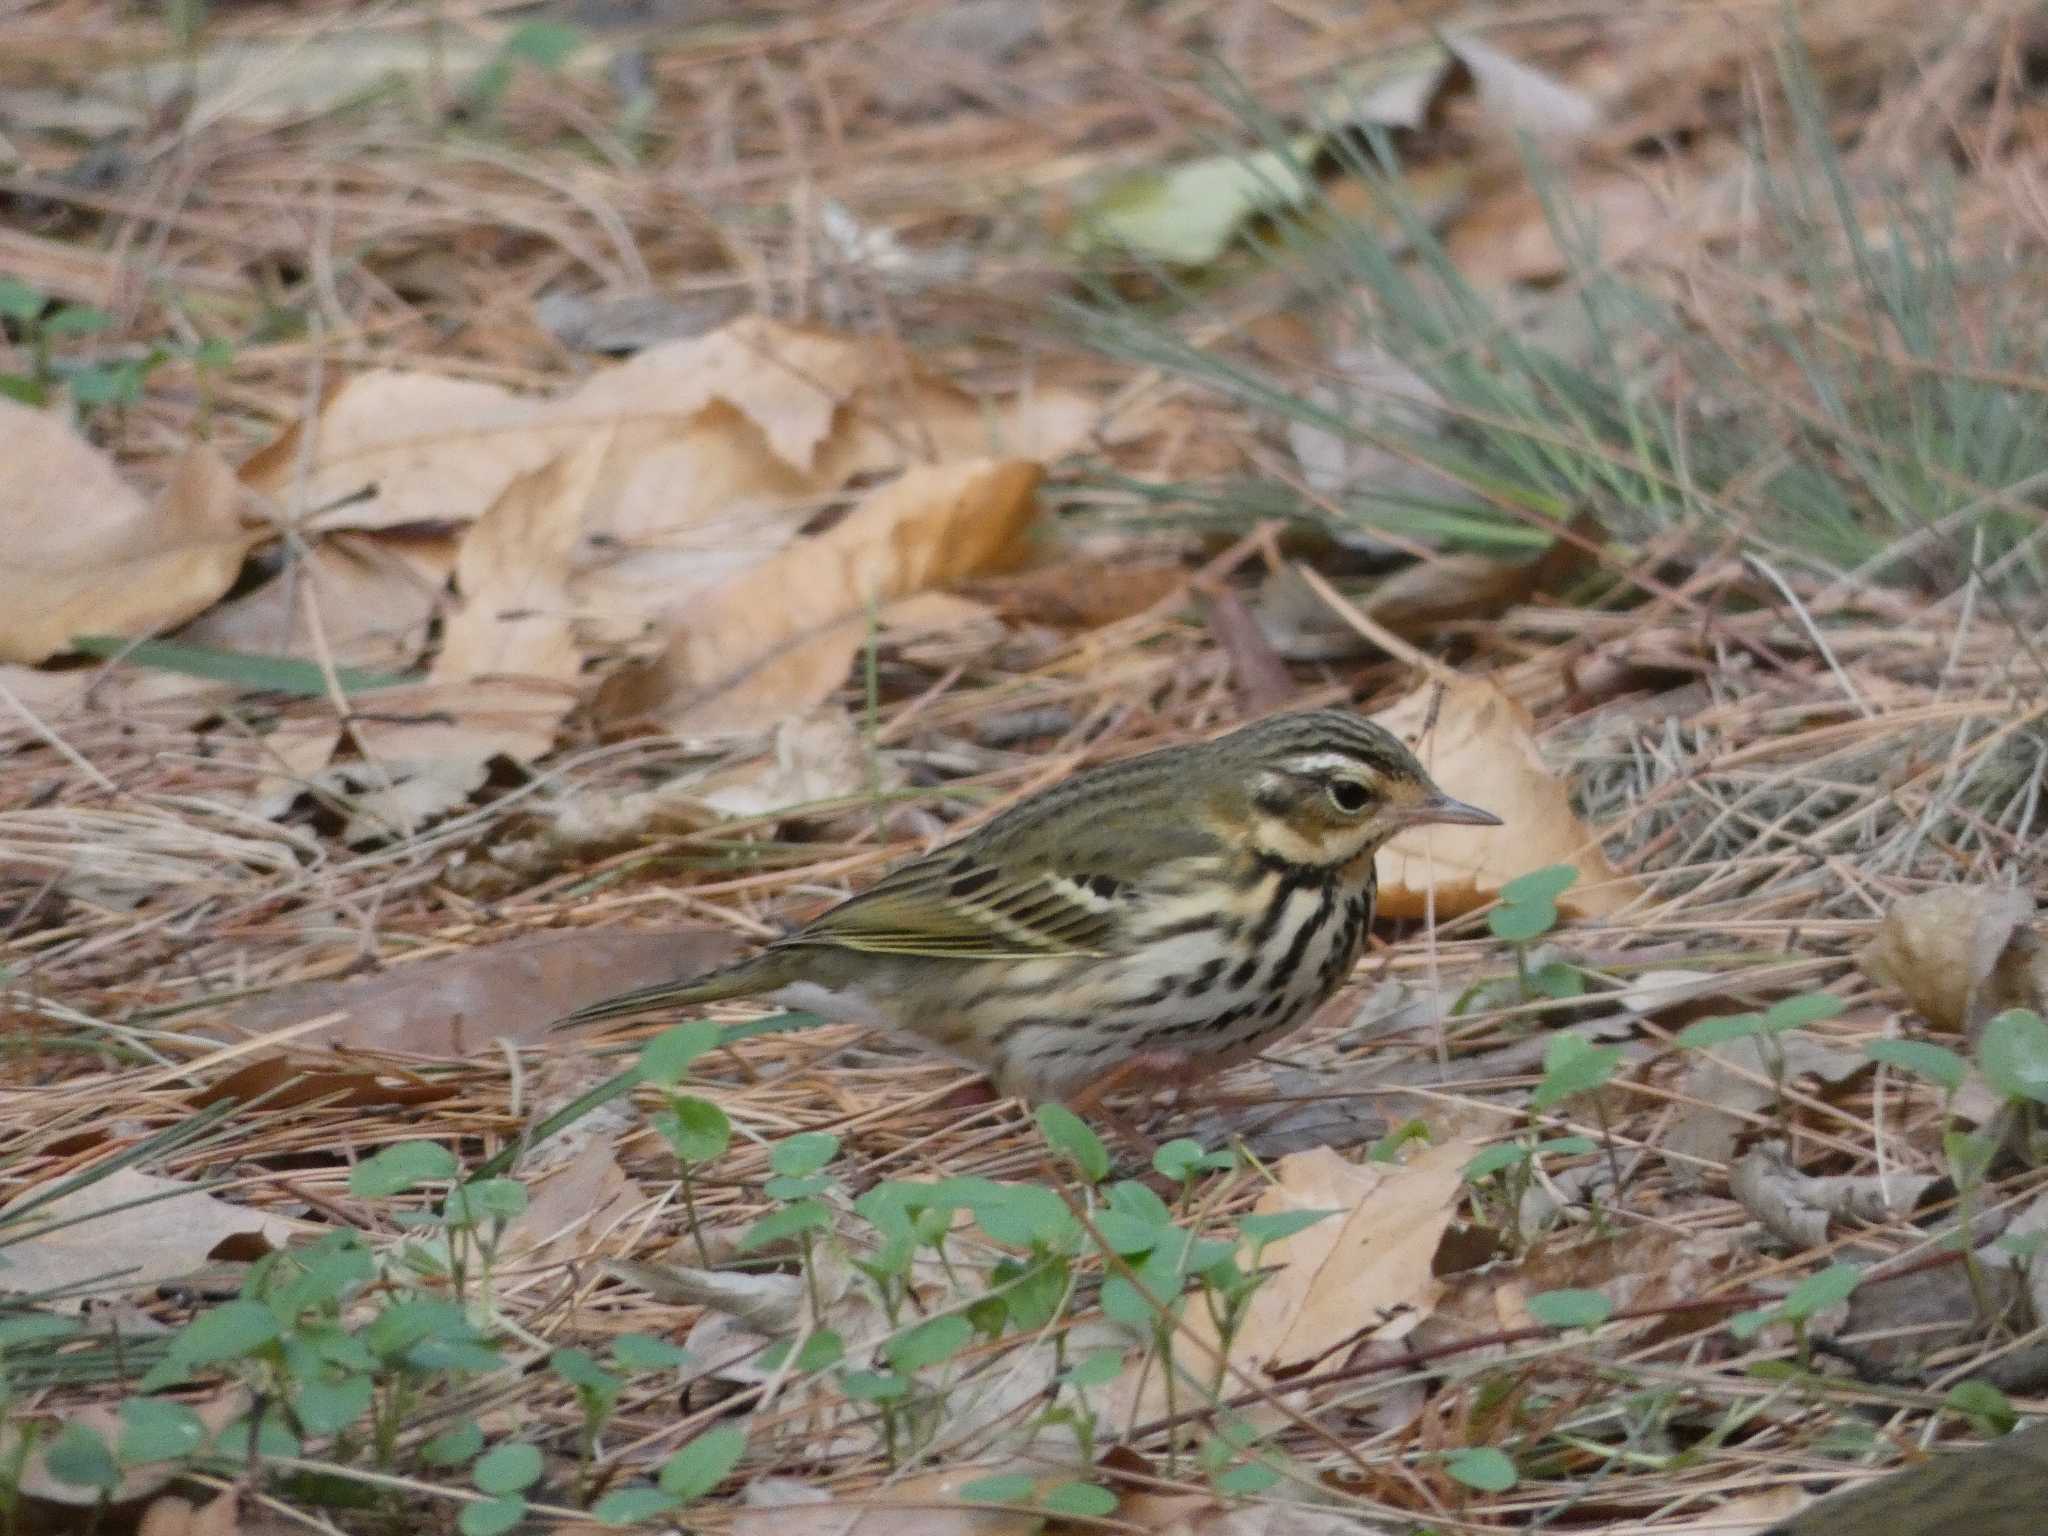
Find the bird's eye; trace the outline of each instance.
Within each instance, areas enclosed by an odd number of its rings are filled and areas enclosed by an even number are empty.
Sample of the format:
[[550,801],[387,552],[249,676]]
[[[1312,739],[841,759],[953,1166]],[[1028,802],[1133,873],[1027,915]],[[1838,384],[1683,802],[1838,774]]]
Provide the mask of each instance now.
[[1362,783],[1354,780],[1340,779],[1331,782],[1328,787],[1328,794],[1332,803],[1339,811],[1349,815],[1355,815],[1365,810],[1372,798],[1370,790]]

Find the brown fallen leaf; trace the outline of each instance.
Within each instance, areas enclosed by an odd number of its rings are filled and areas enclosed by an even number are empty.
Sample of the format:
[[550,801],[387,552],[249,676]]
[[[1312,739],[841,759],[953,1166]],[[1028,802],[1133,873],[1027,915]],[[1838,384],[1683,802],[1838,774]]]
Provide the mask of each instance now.
[[620,1167],[606,1143],[593,1139],[566,1163],[530,1181],[528,1207],[508,1225],[502,1239],[507,1255],[527,1265],[543,1265],[572,1256],[585,1257],[601,1253],[600,1242],[620,1243],[619,1228],[648,1207],[648,1197]]
[[[275,1250],[313,1228],[229,1202],[187,1182],[120,1167],[96,1181],[22,1214],[25,1233],[9,1242],[7,1267],[0,1270],[0,1291],[32,1294],[91,1284],[96,1292],[129,1292],[196,1269],[228,1239],[254,1236]],[[44,1185],[32,1185],[0,1210],[0,1217],[44,1196]],[[75,1311],[86,1298],[74,1295],[51,1304]]]
[[591,441],[514,480],[463,536],[455,572],[459,603],[447,622],[440,650],[421,688],[383,691],[378,698],[378,714],[426,716],[397,723],[364,720],[354,731],[377,771],[364,777],[373,787],[356,801],[358,822],[392,822],[404,830],[462,800],[483,781],[491,758],[501,755],[526,763],[551,749],[560,723],[574,705],[584,657],[574,635],[567,581],[582,518],[604,458],[604,444]]
[[1033,515],[1040,467],[1025,460],[976,460],[911,469],[873,494],[827,531],[800,541],[707,597],[672,636],[669,655],[638,693],[614,693],[615,708],[630,699],[638,711],[655,713],[669,729],[686,734],[760,729],[819,704],[841,685],[868,632],[872,607],[926,588],[943,586],[1014,563],[1021,551],[1021,536]]
[[496,385],[427,374],[372,370],[345,377],[329,387],[314,416],[291,427],[241,465],[242,482],[273,499],[299,521],[303,532],[465,523],[482,514],[517,476],[540,468],[560,450],[561,443],[529,428],[542,406]]
[[[1547,766],[1535,741],[1533,716],[1487,679],[1459,679],[1443,691],[1439,704],[1436,685],[1427,685],[1373,717],[1414,748],[1439,785],[1450,794],[1491,811],[1503,820],[1499,828],[1432,827],[1397,835],[1380,855],[1379,911],[1386,917],[1424,917],[1434,888],[1434,914],[1439,921],[1476,910],[1493,900],[1507,881],[1540,868],[1567,863],[1579,871],[1579,881],[1559,898],[1559,908],[1577,916],[1604,916],[1618,911],[1636,896],[1635,882],[1615,873],[1593,835],[1573,810],[1567,786]],[[1421,732],[1434,709],[1436,723],[1426,738]]]
[[460,1089],[406,1078],[408,1074],[323,1070],[285,1056],[260,1058],[190,1097],[194,1109],[230,1099],[245,1103],[261,1099],[266,1110],[323,1102],[334,1108],[416,1107],[458,1096]]
[[449,536],[335,534],[313,543],[305,559],[283,568],[261,586],[208,610],[176,634],[180,641],[242,653],[317,658],[324,652],[337,664],[393,672],[409,669],[424,652],[458,546]]
[[376,976],[292,986],[237,1008],[214,1028],[239,1039],[262,1035],[332,1013],[341,1016],[319,1030],[293,1036],[298,1050],[317,1044],[421,1056],[457,1057],[487,1049],[499,1038],[523,1045],[541,1041],[551,1023],[576,1007],[620,990],[694,975],[729,959],[738,950],[738,940],[723,930],[703,927],[662,932],[633,932],[605,929],[530,934],[455,954],[391,968]]
[[231,1487],[198,1507],[178,1496],[166,1496],[156,1500],[145,1510],[137,1527],[136,1536],[248,1536],[238,1517],[240,1494]]
[[143,635],[182,623],[218,599],[232,585],[249,551],[269,534],[267,528],[244,521],[244,494],[224,460],[209,445],[196,444],[179,460],[159,504],[152,506],[120,477],[110,461],[56,416],[0,397],[0,540],[10,553],[0,572],[0,661],[38,662],[68,649],[78,635]]
[[[1275,1178],[1254,1207],[1260,1213],[1327,1211],[1340,1213],[1264,1246],[1260,1261],[1271,1273],[1254,1295],[1228,1353],[1231,1364],[1261,1380],[1370,1341],[1403,1339],[1429,1314],[1442,1288],[1431,1267],[1463,1186],[1463,1169],[1483,1144],[1475,1141],[1447,1141],[1418,1154],[1407,1164],[1352,1164],[1325,1146],[1283,1157],[1272,1167]],[[1164,1371],[1140,1360],[1124,1377],[1124,1388],[1137,1387],[1135,1413],[1141,1420],[1164,1412],[1190,1382],[1213,1382],[1221,1337],[1207,1308],[1190,1308],[1173,1348],[1177,1368],[1185,1380],[1169,1393]],[[1272,1408],[1247,1410],[1254,1422],[1277,1421]]]
[[1862,969],[1874,980],[1904,992],[1910,1004],[1938,1030],[1973,1033],[1994,1015],[2009,1008],[2043,1009],[2048,1000],[2048,948],[2030,925],[2035,913],[2034,896],[2026,890],[1949,886],[1918,893],[1895,902],[1857,957]]

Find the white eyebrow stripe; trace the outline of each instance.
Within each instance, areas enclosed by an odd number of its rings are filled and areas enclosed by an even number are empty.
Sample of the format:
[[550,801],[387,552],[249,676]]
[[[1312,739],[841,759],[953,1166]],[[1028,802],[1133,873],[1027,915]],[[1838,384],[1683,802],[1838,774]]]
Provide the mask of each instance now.
[[1286,760],[1283,766],[1288,772],[1310,776],[1323,776],[1346,770],[1355,775],[1363,772],[1363,765],[1353,756],[1341,753],[1330,752],[1306,754]]

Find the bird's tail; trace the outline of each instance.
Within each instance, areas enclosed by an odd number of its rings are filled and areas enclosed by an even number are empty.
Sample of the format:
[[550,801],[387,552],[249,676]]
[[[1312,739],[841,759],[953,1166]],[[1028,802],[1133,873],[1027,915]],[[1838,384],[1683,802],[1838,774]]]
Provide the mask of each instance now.
[[688,980],[659,983],[624,992],[574,1010],[548,1026],[552,1032],[591,1023],[655,1010],[724,1000],[776,989],[785,980],[779,958],[765,952]]

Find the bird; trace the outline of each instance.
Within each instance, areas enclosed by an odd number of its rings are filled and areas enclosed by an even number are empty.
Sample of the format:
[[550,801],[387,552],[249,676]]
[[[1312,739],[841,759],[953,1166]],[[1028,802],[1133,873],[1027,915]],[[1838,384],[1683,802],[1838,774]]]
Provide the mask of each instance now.
[[830,1019],[876,1025],[987,1075],[1002,1095],[1087,1110],[1121,1087],[1184,1087],[1258,1053],[1305,1023],[1350,975],[1375,911],[1375,852],[1398,831],[1426,823],[1499,826],[1499,817],[1446,795],[1395,733],[1351,710],[1325,709],[1271,715],[1209,740],[1175,745],[1090,767],[1030,796],[958,839],[900,865],[871,886],[742,961],[689,980],[642,987],[578,1008],[554,1028],[749,996]]

